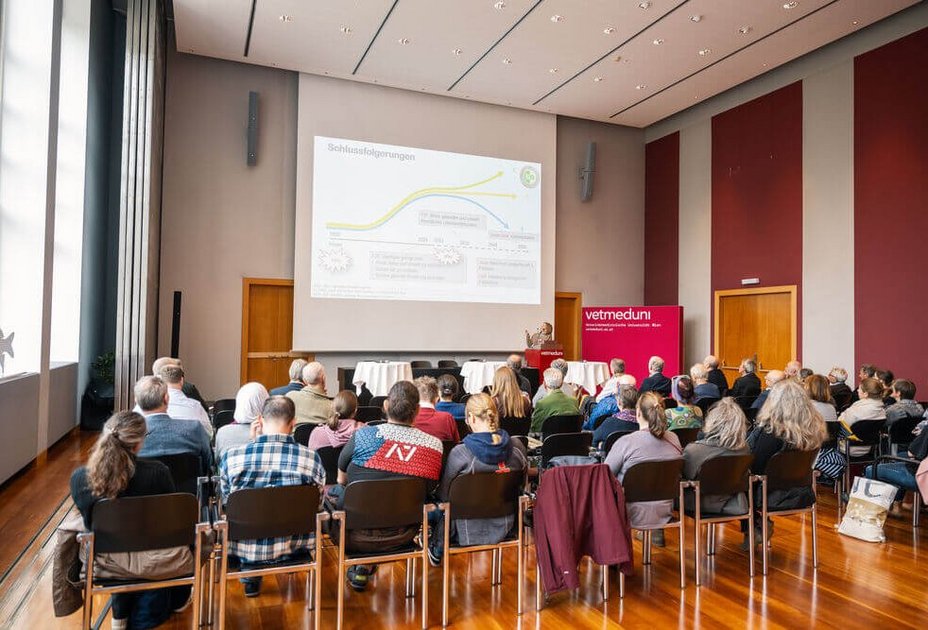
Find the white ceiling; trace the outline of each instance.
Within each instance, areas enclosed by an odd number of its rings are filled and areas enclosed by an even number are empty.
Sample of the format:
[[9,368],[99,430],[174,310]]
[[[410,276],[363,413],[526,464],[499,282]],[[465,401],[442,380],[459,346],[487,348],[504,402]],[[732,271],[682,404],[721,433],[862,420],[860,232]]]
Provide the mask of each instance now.
[[650,0],[321,0],[173,0],[178,51],[426,92],[637,127],[646,126],[906,8],[921,0]]

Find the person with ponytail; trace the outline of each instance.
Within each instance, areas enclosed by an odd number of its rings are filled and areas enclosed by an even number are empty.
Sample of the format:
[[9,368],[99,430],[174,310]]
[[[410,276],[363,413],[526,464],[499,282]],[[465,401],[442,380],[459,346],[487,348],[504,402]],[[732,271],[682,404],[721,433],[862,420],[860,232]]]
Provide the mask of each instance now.
[[[521,441],[513,441],[506,431],[499,429],[499,410],[489,394],[480,393],[470,396],[465,407],[465,420],[471,432],[449,452],[439,492],[442,501],[448,501],[452,481],[460,475],[487,472],[523,471],[527,469],[527,459]],[[498,543],[508,535],[514,524],[515,515],[483,519],[456,519],[451,522],[450,534],[453,541],[465,546]],[[443,550],[443,513],[435,511],[430,519],[434,532],[430,535],[428,552],[431,563],[436,566],[441,562]]]
[[[639,430],[615,442],[604,461],[621,483],[626,472],[636,464],[647,461],[662,461],[682,458],[682,449],[678,438],[673,432],[668,430],[668,420],[664,412],[662,397],[654,392],[646,392],[638,398],[636,413]],[[672,501],[666,501],[627,503],[627,510],[631,526],[637,529],[649,529],[669,522],[672,515]],[[653,531],[652,542],[658,546],[663,546],[664,542],[663,529]]]
[[358,397],[352,390],[342,390],[334,397],[332,407],[332,414],[327,423],[313,430],[309,437],[308,446],[310,450],[315,451],[323,447],[339,448],[345,445],[357,429],[366,425],[354,419],[358,406]]
[[[147,433],[146,422],[142,415],[131,411],[121,411],[112,415],[104,425],[102,433],[92,449],[87,464],[74,471],[70,481],[71,496],[87,528],[91,528],[93,507],[99,500],[173,493],[175,488],[170,472],[162,462],[137,458]],[[190,598],[190,585],[136,593],[114,594],[112,600],[113,619],[111,628],[118,629],[128,628],[139,629],[153,628],[165,622],[171,614],[184,609]]]

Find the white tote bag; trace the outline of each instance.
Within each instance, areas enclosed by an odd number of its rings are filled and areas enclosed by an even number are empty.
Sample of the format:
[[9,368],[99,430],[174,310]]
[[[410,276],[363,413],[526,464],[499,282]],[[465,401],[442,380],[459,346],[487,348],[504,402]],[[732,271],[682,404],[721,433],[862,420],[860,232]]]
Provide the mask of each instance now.
[[886,542],[883,528],[888,510],[894,499],[898,488],[888,483],[863,477],[855,477],[846,511],[838,529],[839,533],[870,542]]

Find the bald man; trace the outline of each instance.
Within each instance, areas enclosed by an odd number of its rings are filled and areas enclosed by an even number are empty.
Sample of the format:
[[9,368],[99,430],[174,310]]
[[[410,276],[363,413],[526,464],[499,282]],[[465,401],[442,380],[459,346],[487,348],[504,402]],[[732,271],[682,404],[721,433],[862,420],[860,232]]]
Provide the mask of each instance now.
[[785,371],[775,370],[770,370],[765,377],[765,388],[757,397],[751,407],[753,409],[761,409],[768,396],[771,389],[775,384],[787,378]]
[[332,416],[332,397],[327,395],[325,370],[322,364],[316,361],[306,364],[302,371],[302,380],[305,385],[301,390],[288,392],[285,396],[294,402],[295,408],[296,424],[302,424],[306,423],[319,424],[327,422]]
[[707,377],[708,383],[714,384],[719,390],[721,397],[725,397],[729,389],[727,379],[723,371],[719,369],[719,360],[714,355],[709,355],[704,359],[703,364],[708,372]]
[[521,372],[523,364],[523,359],[520,354],[514,353],[507,358],[506,364],[515,374],[521,390],[531,396],[532,394],[530,382]]

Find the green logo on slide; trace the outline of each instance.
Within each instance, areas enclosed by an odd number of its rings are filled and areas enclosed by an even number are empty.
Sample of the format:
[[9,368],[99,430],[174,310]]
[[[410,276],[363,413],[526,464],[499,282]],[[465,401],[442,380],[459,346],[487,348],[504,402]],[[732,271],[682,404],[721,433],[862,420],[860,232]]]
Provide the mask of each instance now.
[[520,170],[520,179],[522,184],[527,188],[533,188],[538,185],[539,177],[538,173],[534,167],[526,166]]

